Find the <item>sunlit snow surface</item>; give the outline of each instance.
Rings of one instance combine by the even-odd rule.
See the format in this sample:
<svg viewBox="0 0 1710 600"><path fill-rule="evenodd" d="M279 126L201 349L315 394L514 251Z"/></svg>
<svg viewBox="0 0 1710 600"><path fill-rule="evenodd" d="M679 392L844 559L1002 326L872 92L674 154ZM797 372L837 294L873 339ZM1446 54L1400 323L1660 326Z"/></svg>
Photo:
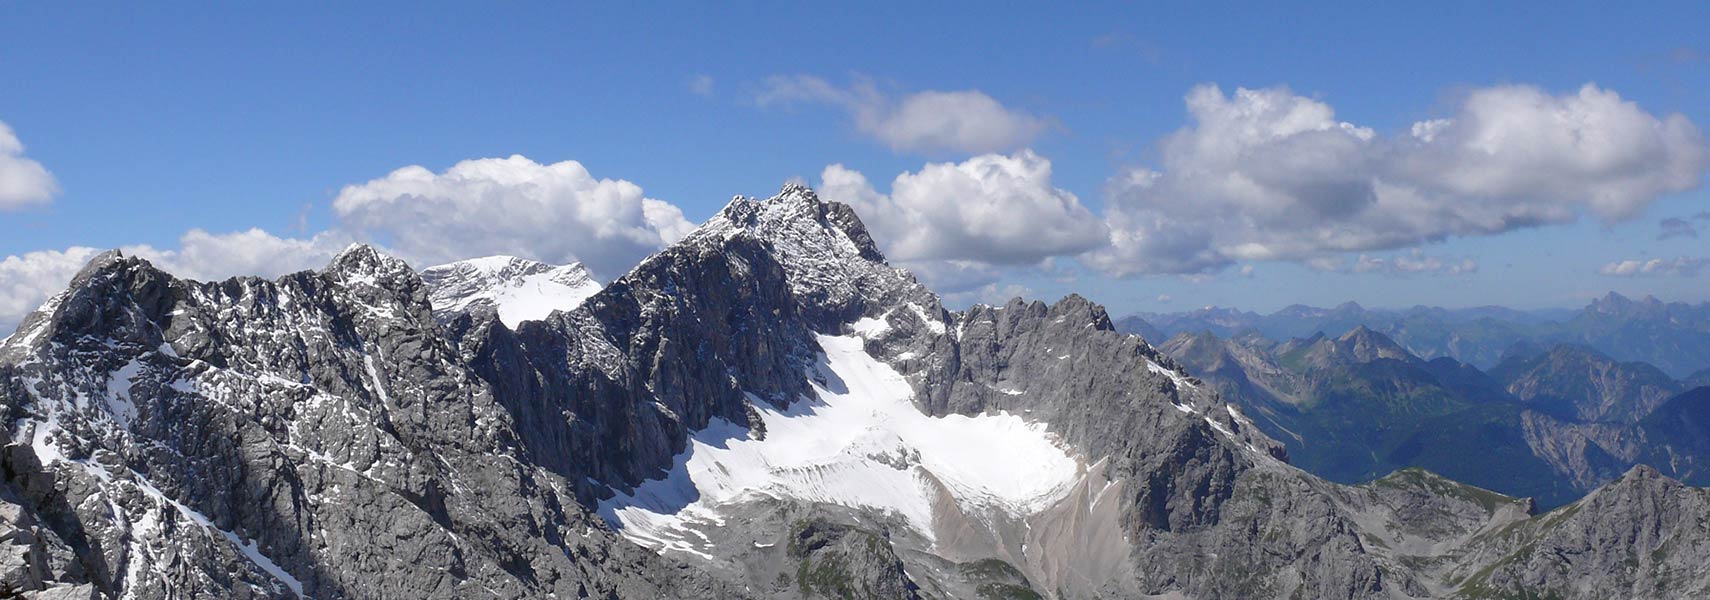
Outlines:
<svg viewBox="0 0 1710 600"><path fill-rule="evenodd" d="M458 311L476 303L491 303L501 322L514 330L523 321L546 319L555 310L570 311L603 288L578 264L555 266L510 256L494 256L467 260L431 267L423 272L426 278L448 282L433 290L430 298L436 310Z"/></svg>
<svg viewBox="0 0 1710 600"><path fill-rule="evenodd" d="M578 306L587 298L600 291L601 286L591 281L574 285L566 285L553 280L551 273L525 277L511 284L492 290L490 297L496 306L499 319L507 326L514 329L524 321L545 319L555 310L571 310Z"/></svg>
<svg viewBox="0 0 1710 600"><path fill-rule="evenodd" d="M1008 414L929 417L911 403L912 388L895 370L864 352L860 337L821 336L817 338L825 353L820 373L827 384L814 386L818 396L781 412L755 401L765 425L765 440L750 439L747 428L722 420L697 433L665 479L644 482L631 495L619 495L600 504L600 513L628 538L659 551L678 550L708 557L704 539L691 528L694 523L719 523L717 507L757 496L782 497L875 510L901 517L926 538L932 540L932 506L935 493L928 477L937 477L964 507L997 510L1019 518L1038 512L1061 500L1081 475L1082 466L1039 425Z"/></svg>

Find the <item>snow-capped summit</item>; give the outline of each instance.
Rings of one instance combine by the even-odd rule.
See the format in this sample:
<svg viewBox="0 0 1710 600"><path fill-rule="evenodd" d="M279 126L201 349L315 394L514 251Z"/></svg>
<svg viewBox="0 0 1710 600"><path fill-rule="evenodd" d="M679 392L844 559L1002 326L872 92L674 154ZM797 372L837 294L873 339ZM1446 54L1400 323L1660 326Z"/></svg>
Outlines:
<svg viewBox="0 0 1710 600"><path fill-rule="evenodd" d="M454 262L425 269L420 275L429 289L429 298L435 312L440 315L492 310L506 326L514 329L523 321L544 319L554 311L570 311L602 288L579 262L558 266L511 256L492 256Z"/></svg>

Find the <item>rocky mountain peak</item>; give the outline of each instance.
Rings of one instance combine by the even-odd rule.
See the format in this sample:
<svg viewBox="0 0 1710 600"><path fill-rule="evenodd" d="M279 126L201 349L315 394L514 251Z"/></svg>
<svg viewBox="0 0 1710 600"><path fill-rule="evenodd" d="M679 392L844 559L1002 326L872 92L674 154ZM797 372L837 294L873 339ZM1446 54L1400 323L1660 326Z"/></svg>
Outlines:
<svg viewBox="0 0 1710 600"><path fill-rule="evenodd" d="M333 257L319 273L346 286L371 288L383 292L394 292L398 294L408 294L421 288L421 278L405 261L391 256L368 244L355 242Z"/></svg>
<svg viewBox="0 0 1710 600"><path fill-rule="evenodd" d="M1587 311L1607 315L1616 315L1631 312L1637 310L1654 310L1664 307L1665 303L1650 294L1638 299L1633 299L1613 291L1604 296L1591 302L1587 307Z"/></svg>
<svg viewBox="0 0 1710 600"><path fill-rule="evenodd" d="M1103 331L1114 330L1114 327L1104 307L1078 294L1071 293L1051 306L1052 316L1060 316L1075 322L1090 324L1096 329Z"/></svg>
<svg viewBox="0 0 1710 600"><path fill-rule="evenodd" d="M1337 340L1338 349L1358 362L1370 362L1381 359L1391 359L1406 362L1415 362L1419 360L1404 348L1385 335L1369 328L1363 324L1346 333Z"/></svg>
<svg viewBox="0 0 1710 600"><path fill-rule="evenodd" d="M48 301L23 321L16 332L0 345L0 360L19 357L34 346L53 338L62 330L91 330L112 332L115 336L143 335L138 328L153 317L164 313L171 300L172 277L140 257L127 256L116 249L95 256L74 277L66 290Z"/></svg>
<svg viewBox="0 0 1710 600"><path fill-rule="evenodd" d="M805 185L793 182L784 184L777 196L763 200L737 196L712 219L696 232L706 231L727 234L734 230L746 231L774 242L790 242L792 237L813 236L818 229L845 239L861 259L874 262L883 262L884 258L862 222L850 207L841 203L822 200L815 191Z"/></svg>
<svg viewBox="0 0 1710 600"><path fill-rule="evenodd" d="M823 327L834 327L868 315L869 309L882 312L899 302L910 301L933 313L941 311L937 298L905 272L889 266L858 216L847 205L823 200L808 187L789 183L776 196L764 200L736 197L713 218L672 247L642 263L638 271L661 259L674 261L688 254L720 252L735 256L765 254L753 258L781 266L789 287L809 318Z"/></svg>

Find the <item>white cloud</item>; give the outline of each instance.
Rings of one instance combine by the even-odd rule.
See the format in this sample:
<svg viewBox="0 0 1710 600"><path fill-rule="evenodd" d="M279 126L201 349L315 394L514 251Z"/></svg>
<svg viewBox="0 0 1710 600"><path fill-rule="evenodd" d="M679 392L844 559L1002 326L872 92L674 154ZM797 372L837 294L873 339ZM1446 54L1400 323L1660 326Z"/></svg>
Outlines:
<svg viewBox="0 0 1710 600"><path fill-rule="evenodd" d="M891 182L889 195L878 193L862 174L837 164L826 167L821 175L820 197L853 206L888 257L903 263L929 261L960 261L990 265L1016 265L1037 263L1052 256L1078 254L1105 244L1108 235L1102 222L1082 205L1074 194L1052 186L1050 161L1026 149L1013 155L982 154L960 163L929 163L917 172L900 174Z"/></svg>
<svg viewBox="0 0 1710 600"><path fill-rule="evenodd" d="M862 79L847 87L840 87L817 77L798 75L770 77L754 99L762 106L785 105L801 102L829 104L849 112L857 130L899 151L932 153L949 151L967 153L1001 152L1023 147L1047 129L1047 121L1026 113L1010 109L978 90L946 91L924 91L893 98L881 92L869 81Z"/></svg>
<svg viewBox="0 0 1710 600"><path fill-rule="evenodd" d="M645 256L686 235L694 228L674 205L644 196L642 188L630 181L593 178L581 164L570 160L544 166L520 155L504 159L466 160L437 175L420 165L401 168L380 179L343 188L332 207L345 226L362 237L376 238L415 263L433 264L475 256L510 254L556 263L580 261L601 277L611 277L626 271Z"/></svg>
<svg viewBox="0 0 1710 600"><path fill-rule="evenodd" d="M904 261L890 260L891 264L908 270L937 293L944 294L962 293L995 283L1004 275L1003 270L993 265L978 262L958 260L940 260Z"/></svg>
<svg viewBox="0 0 1710 600"><path fill-rule="evenodd" d="M1658 118L1612 92L1587 83L1577 93L1554 96L1530 86L1500 86L1476 90L1469 94L1454 117L1429 139L1400 140L1394 178L1406 181L1429 193L1447 194L1459 198L1495 200L1519 221L1555 220L1563 211L1585 211L1605 220L1626 219L1638 213L1659 195L1698 187L1706 167L1706 147L1698 127L1679 114Z"/></svg>
<svg viewBox="0 0 1710 600"><path fill-rule="evenodd" d="M252 229L218 235L194 228L179 238L179 249L162 249L144 245L122 247L120 251L146 259L159 268L179 277L205 281L222 280L233 276L250 275L271 278L294 272L321 268L354 240L344 233L337 231L324 232L307 239L281 238L260 229Z"/></svg>
<svg viewBox="0 0 1710 600"><path fill-rule="evenodd" d="M1685 277L1696 276L1710 266L1710 257L1679 256L1671 259L1657 258L1645 260L1633 259L1611 262L1600 269L1600 273L1607 276L1632 277L1637 276L1664 276Z"/></svg>
<svg viewBox="0 0 1710 600"><path fill-rule="evenodd" d="M1010 300L1016 298L1026 299L1037 295L1031 288L1016 284L999 284L994 282L972 289L954 293L943 294L943 301L948 307L965 308L977 303L995 306L1003 306Z"/></svg>
<svg viewBox="0 0 1710 600"><path fill-rule="evenodd" d="M1228 96L1214 86L1197 86L1185 99L1194 123L1162 140L1160 169L1133 168L1112 179L1107 189L1112 248L1086 256L1086 263L1112 274L1206 272L1246 260L1290 260L1322 265L1343 253L1405 248L1454 236L1491 235L1526 227L1570 222L1587 215L1609 222L1634 217L1659 196L1699 187L1705 170L1706 146L1698 128L1680 114L1657 118L1611 92L1588 84L1576 93L1554 96L1526 86L1499 86L1471 91L1450 117L1416 122L1405 135L1383 138L1370 129L1339 121L1329 105L1282 89L1240 90Z"/></svg>
<svg viewBox="0 0 1710 600"><path fill-rule="evenodd" d="M0 211L12 210L49 203L60 190L52 174L38 162L24 156L25 148L12 129L5 122L0 122Z"/></svg>

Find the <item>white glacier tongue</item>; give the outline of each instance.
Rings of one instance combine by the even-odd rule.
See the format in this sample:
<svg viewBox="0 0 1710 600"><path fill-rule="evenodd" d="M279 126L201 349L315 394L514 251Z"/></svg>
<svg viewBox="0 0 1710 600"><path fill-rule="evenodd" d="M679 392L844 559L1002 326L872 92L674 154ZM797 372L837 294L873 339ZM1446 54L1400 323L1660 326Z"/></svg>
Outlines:
<svg viewBox="0 0 1710 600"><path fill-rule="evenodd" d="M570 311L602 289L579 263L557 266L509 256L494 256L456 262L423 269L422 278L429 288L430 301L436 313L465 312L477 306L490 307L507 327L514 329L523 321L544 319L555 310Z"/></svg>
<svg viewBox="0 0 1710 600"><path fill-rule="evenodd" d="M711 549L691 525L696 522L718 522L718 507L761 495L875 510L902 518L927 539L933 539L934 478L948 488L963 508L998 512L1020 518L1042 511L1063 498L1083 474L1082 464L1057 443L1044 427L1010 414L934 417L922 413L912 402L913 389L894 369L866 354L860 337L819 335L817 340L825 352L820 374L828 383L814 386L818 396L779 412L763 402L753 402L765 425L764 440L753 439L746 428L720 419L698 433L665 478L645 482L629 494L620 494L599 504L600 514L632 540L659 551L676 550L704 556Z"/></svg>

